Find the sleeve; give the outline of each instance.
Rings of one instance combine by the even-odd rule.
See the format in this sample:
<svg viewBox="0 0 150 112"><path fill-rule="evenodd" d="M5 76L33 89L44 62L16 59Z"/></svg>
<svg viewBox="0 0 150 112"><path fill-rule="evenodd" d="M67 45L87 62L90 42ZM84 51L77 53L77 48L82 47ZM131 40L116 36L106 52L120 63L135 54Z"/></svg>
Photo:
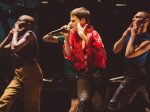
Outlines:
<svg viewBox="0 0 150 112"><path fill-rule="evenodd" d="M72 54L74 54L74 49L73 51L72 46L70 42L70 49L71 55L69 56L66 54L65 49L65 44L63 45L64 51L63 50L64 54L64 58L68 60L73 60L74 59Z"/></svg>
<svg viewBox="0 0 150 112"><path fill-rule="evenodd" d="M58 40L60 44L63 44L64 42L64 37L65 36L61 35L56 36L58 37Z"/></svg>
<svg viewBox="0 0 150 112"><path fill-rule="evenodd" d="M91 33L93 34L88 35L89 40L87 45L88 47L88 51L87 51L89 56L90 64L92 64L92 66L104 69L105 67L106 69L106 54L103 43L102 44L102 40L99 34L97 34L99 33L95 31L93 32Z"/></svg>

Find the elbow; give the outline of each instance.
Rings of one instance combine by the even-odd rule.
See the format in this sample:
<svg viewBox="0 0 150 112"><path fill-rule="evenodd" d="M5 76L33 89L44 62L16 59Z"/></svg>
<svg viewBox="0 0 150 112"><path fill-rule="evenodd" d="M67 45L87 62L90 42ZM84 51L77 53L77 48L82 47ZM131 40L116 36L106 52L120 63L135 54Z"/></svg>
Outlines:
<svg viewBox="0 0 150 112"><path fill-rule="evenodd" d="M120 52L121 50L121 48L119 46L115 45L114 44L113 50L114 54L116 54Z"/></svg>
<svg viewBox="0 0 150 112"><path fill-rule="evenodd" d="M16 48L18 49L14 48L11 48L11 52L14 53L18 53L16 52L20 51L21 48Z"/></svg>
<svg viewBox="0 0 150 112"><path fill-rule="evenodd" d="M44 42L49 42L50 40L50 43L52 39L50 39L54 36L48 34L44 36L43 39Z"/></svg>
<svg viewBox="0 0 150 112"><path fill-rule="evenodd" d="M17 47L13 46L12 48L11 46L11 51L12 53L16 53Z"/></svg>
<svg viewBox="0 0 150 112"><path fill-rule="evenodd" d="M11 51L12 53L16 53L18 50L18 46L16 45L12 45L11 47Z"/></svg>
<svg viewBox="0 0 150 112"><path fill-rule="evenodd" d="M125 55L126 58L130 58L134 56L132 55L135 55L135 50L131 49L133 50L126 50Z"/></svg>
<svg viewBox="0 0 150 112"><path fill-rule="evenodd" d="M71 52L69 51L65 51L65 56L70 57L71 56Z"/></svg>
<svg viewBox="0 0 150 112"><path fill-rule="evenodd" d="M125 58L131 58L131 54L133 53L127 52L125 54Z"/></svg>
<svg viewBox="0 0 150 112"><path fill-rule="evenodd" d="M71 53L65 53L67 57L70 57L71 55Z"/></svg>
<svg viewBox="0 0 150 112"><path fill-rule="evenodd" d="M14 53L16 53L16 49L15 48L11 48L11 52Z"/></svg>
<svg viewBox="0 0 150 112"><path fill-rule="evenodd" d="M113 53L116 54L120 51L113 50Z"/></svg>
<svg viewBox="0 0 150 112"><path fill-rule="evenodd" d="M42 38L44 42L47 42L47 36L46 35Z"/></svg>
<svg viewBox="0 0 150 112"><path fill-rule="evenodd" d="M115 54L119 53L119 50L115 49L113 49L113 53Z"/></svg>
<svg viewBox="0 0 150 112"><path fill-rule="evenodd" d="M129 54L125 53L125 58L129 58L131 56Z"/></svg>

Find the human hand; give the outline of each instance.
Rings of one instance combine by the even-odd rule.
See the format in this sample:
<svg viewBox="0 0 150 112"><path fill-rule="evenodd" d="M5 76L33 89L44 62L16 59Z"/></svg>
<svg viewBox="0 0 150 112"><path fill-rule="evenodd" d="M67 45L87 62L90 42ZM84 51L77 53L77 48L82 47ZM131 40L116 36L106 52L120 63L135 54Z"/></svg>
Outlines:
<svg viewBox="0 0 150 112"><path fill-rule="evenodd" d="M20 27L18 23L15 23L13 30L13 32L20 32L24 30L26 28L24 27Z"/></svg>
<svg viewBox="0 0 150 112"><path fill-rule="evenodd" d="M9 35L11 35L12 36L14 31L14 27L9 31Z"/></svg>
<svg viewBox="0 0 150 112"><path fill-rule="evenodd" d="M14 32L14 27L15 29L14 25L9 32L7 36L12 37Z"/></svg>
<svg viewBox="0 0 150 112"><path fill-rule="evenodd" d="M143 28L144 24L143 22L139 21L134 21L133 23L133 27L131 33L132 34L138 34L142 33Z"/></svg>
<svg viewBox="0 0 150 112"><path fill-rule="evenodd" d="M80 37L81 37L81 39L83 34L84 36L87 29L88 24L87 24L83 27L81 26L79 22L77 24L77 31Z"/></svg>
<svg viewBox="0 0 150 112"><path fill-rule="evenodd" d="M65 40L69 40L69 36L71 27L69 25L65 25L63 26L59 29L63 29L61 33L60 31L60 34L63 34L65 38Z"/></svg>
<svg viewBox="0 0 150 112"><path fill-rule="evenodd" d="M123 34L124 37L127 37L130 33L131 29L133 26L133 24L131 23L128 28L127 28Z"/></svg>
<svg viewBox="0 0 150 112"><path fill-rule="evenodd" d="M131 37L136 37L137 33L137 27L133 27L130 29Z"/></svg>
<svg viewBox="0 0 150 112"><path fill-rule="evenodd" d="M86 41L87 41L87 37L85 33L87 29L88 25L87 23L84 27L81 26L79 22L77 24L77 31L81 39L85 40Z"/></svg>

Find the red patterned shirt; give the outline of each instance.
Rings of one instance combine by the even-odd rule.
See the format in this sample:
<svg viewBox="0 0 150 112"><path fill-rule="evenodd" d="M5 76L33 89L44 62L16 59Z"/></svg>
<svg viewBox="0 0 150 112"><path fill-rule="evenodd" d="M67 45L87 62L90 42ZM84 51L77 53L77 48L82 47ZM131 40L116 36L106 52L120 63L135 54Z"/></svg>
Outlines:
<svg viewBox="0 0 150 112"><path fill-rule="evenodd" d="M99 68L103 69L106 68L106 54L103 43L102 42L100 35L92 28L94 27L90 27L87 31L87 33L86 34L89 39L88 38L88 42L85 46L83 50L82 43L82 41L77 32L71 31L70 34L70 38L69 42L70 42L71 55L69 56L68 56L64 53L65 58L68 60L72 61L74 66L77 71L82 71L87 72L91 69L89 68Z"/></svg>

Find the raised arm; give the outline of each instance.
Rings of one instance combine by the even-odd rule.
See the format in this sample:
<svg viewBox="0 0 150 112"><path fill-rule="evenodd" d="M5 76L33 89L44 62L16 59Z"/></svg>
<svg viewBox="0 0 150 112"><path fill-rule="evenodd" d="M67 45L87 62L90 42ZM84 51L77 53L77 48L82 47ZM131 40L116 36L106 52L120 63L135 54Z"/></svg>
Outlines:
<svg viewBox="0 0 150 112"><path fill-rule="evenodd" d="M11 53L10 46L13 34L12 29L7 36L5 38L0 45L0 58L6 56L6 55L10 55Z"/></svg>
<svg viewBox="0 0 150 112"><path fill-rule="evenodd" d="M31 40L35 39L35 38L32 32L26 32L20 40L19 37L19 32L18 31L14 31L11 45L11 51L13 52L17 52L27 45Z"/></svg>
<svg viewBox="0 0 150 112"><path fill-rule="evenodd" d="M131 39L131 41L130 41L126 50L126 52L125 56L128 58L136 57L140 55L149 50L150 50L150 41L145 41L143 42L138 46L137 47L133 45L133 41L135 40Z"/></svg>
<svg viewBox="0 0 150 112"><path fill-rule="evenodd" d="M86 32L88 25L87 23L83 28L82 28L79 22L77 24L77 29L79 30L77 30L80 37L85 43L88 43L88 38L85 32Z"/></svg>
<svg viewBox="0 0 150 112"><path fill-rule="evenodd" d="M132 23L123 34L121 38L114 44L113 52L116 54L120 52L122 50L127 36L129 35L131 27L132 27Z"/></svg>
<svg viewBox="0 0 150 112"><path fill-rule="evenodd" d="M125 56L128 58L136 57L140 55L149 50L150 50L150 40L146 40L141 43L137 46L134 45L134 42L137 37L138 39L136 32L136 28L134 27L135 28L131 28L131 37L127 45L126 52L125 51Z"/></svg>
<svg viewBox="0 0 150 112"><path fill-rule="evenodd" d="M59 37L55 36L49 34L45 34L47 35L43 36L43 41L45 42L54 43L58 43L58 38Z"/></svg>
<svg viewBox="0 0 150 112"><path fill-rule="evenodd" d="M13 33L12 29L7 36L5 38L0 44L0 49L5 48L7 45L8 47L8 43L9 45L12 39Z"/></svg>
<svg viewBox="0 0 150 112"><path fill-rule="evenodd" d="M71 54L71 48L69 40L69 34L67 35L65 35L64 45L65 45L64 51L66 56L70 56Z"/></svg>

